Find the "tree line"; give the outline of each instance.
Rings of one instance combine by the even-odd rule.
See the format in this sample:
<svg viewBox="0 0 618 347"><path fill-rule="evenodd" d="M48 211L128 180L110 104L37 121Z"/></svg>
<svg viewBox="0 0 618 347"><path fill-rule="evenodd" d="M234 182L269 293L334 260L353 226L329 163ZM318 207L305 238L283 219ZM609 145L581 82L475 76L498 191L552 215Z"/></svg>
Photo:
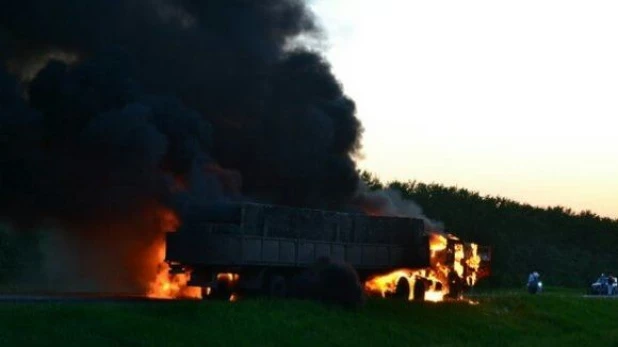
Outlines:
<svg viewBox="0 0 618 347"><path fill-rule="evenodd" d="M444 223L445 229L463 239L492 247L492 275L480 282L479 286L502 287L520 286L524 284L530 271L539 271L546 285L586 288L601 272L618 274L618 219L602 217L588 210L576 212L569 208L558 206L543 208L497 196L482 196L478 193L462 188L446 186L434 183L428 184L415 181L402 182L396 181L384 183L372 173L364 171L360 175L371 190L392 189L400 192L403 198L413 201L422 207L426 216Z"/></svg>

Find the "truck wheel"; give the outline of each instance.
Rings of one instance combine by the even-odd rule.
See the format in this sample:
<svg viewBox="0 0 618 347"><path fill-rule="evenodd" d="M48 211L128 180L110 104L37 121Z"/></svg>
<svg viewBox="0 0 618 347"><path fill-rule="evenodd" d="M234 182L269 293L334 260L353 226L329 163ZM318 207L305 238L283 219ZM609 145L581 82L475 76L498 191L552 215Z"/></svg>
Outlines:
<svg viewBox="0 0 618 347"><path fill-rule="evenodd" d="M424 279L419 278L415 280L414 287L414 301L424 301L425 299L425 286Z"/></svg>
<svg viewBox="0 0 618 347"><path fill-rule="evenodd" d="M268 296L275 298L282 298L286 297L287 293L287 285L286 281L284 277L280 275L274 275L269 278L267 288L267 292Z"/></svg>
<svg viewBox="0 0 618 347"><path fill-rule="evenodd" d="M210 294L208 298L216 300L229 300L230 296L232 295L232 291L229 282L226 280L218 280L215 285L211 287Z"/></svg>
<svg viewBox="0 0 618 347"><path fill-rule="evenodd" d="M407 300L409 299L411 290L410 287L409 281L406 277L401 277L398 281L397 283L394 297L398 299Z"/></svg>

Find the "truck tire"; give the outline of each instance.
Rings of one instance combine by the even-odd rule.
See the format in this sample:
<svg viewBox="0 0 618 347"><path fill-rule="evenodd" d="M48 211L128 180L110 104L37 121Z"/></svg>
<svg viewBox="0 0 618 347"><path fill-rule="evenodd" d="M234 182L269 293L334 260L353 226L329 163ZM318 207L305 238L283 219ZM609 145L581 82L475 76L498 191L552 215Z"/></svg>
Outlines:
<svg viewBox="0 0 618 347"><path fill-rule="evenodd" d="M425 283L424 279L420 278L417 278L414 284L414 301L424 301L425 299Z"/></svg>
<svg viewBox="0 0 618 347"><path fill-rule="evenodd" d="M408 279L404 277L400 277L400 278L397 283L395 292L394 297L398 299L404 300L408 300L410 296L411 289L410 288L410 284Z"/></svg>
<svg viewBox="0 0 618 347"><path fill-rule="evenodd" d="M229 300L232 294L232 290L230 286L230 283L226 280L218 280L215 285L211 287L210 294L208 298L216 300Z"/></svg>
<svg viewBox="0 0 618 347"><path fill-rule="evenodd" d="M268 283L266 287L268 296L274 298L283 298L287 296L287 285L286 281L284 277L280 275L274 275L269 278Z"/></svg>

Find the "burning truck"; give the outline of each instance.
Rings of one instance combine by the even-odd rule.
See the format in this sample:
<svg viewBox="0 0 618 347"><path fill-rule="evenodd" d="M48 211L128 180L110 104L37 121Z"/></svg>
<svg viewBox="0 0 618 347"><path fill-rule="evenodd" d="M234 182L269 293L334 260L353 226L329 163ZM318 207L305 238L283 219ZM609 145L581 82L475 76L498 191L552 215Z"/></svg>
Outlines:
<svg viewBox="0 0 618 347"><path fill-rule="evenodd" d="M201 290L201 298L228 298L233 301L238 295L260 293L275 297L287 297L299 274L326 259L333 263L348 264L356 271L357 282L364 283L363 291L368 295L393 296L407 299L439 301L447 296L458 297L464 288L474 285L479 278L489 275L490 251L475 244L465 243L453 236L426 232L423 219L396 217L372 216L359 213L346 213L250 203L212 205L201 209L199 214L184 217L182 225L177 229L166 233L165 258L171 276L189 276L186 285Z"/></svg>
<svg viewBox="0 0 618 347"><path fill-rule="evenodd" d="M282 294L305 267L321 267L323 257L354 266L364 284L376 274L401 269L412 279L412 271L428 268L426 278L441 278L439 269L433 269L430 237L421 219L378 217L251 204L211 206L196 216L174 216L183 206L233 199L255 198L283 205L304 206L353 206L370 212L356 200L363 191L355 159L361 154L363 125L356 115L357 107L334 74L329 61L317 50L324 30L306 1L292 0L252 1L104 1L48 1L14 0L0 11L0 218L25 230L37 224L58 226L42 244L45 265L41 269L51 287L142 294L165 298L227 295L252 289ZM377 291L387 296L391 284L381 279ZM179 227L158 225L183 221Z"/></svg>

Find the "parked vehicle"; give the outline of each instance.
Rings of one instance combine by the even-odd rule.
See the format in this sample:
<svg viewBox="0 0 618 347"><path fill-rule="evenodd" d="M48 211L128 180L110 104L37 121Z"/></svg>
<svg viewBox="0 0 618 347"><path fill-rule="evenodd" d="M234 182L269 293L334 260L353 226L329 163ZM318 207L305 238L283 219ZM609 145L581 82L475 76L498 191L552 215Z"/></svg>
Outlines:
<svg viewBox="0 0 618 347"><path fill-rule="evenodd" d="M589 294L594 295L618 295L618 284L617 278L612 275L606 276L605 274L601 274L601 276L593 283L591 285L589 289Z"/></svg>

